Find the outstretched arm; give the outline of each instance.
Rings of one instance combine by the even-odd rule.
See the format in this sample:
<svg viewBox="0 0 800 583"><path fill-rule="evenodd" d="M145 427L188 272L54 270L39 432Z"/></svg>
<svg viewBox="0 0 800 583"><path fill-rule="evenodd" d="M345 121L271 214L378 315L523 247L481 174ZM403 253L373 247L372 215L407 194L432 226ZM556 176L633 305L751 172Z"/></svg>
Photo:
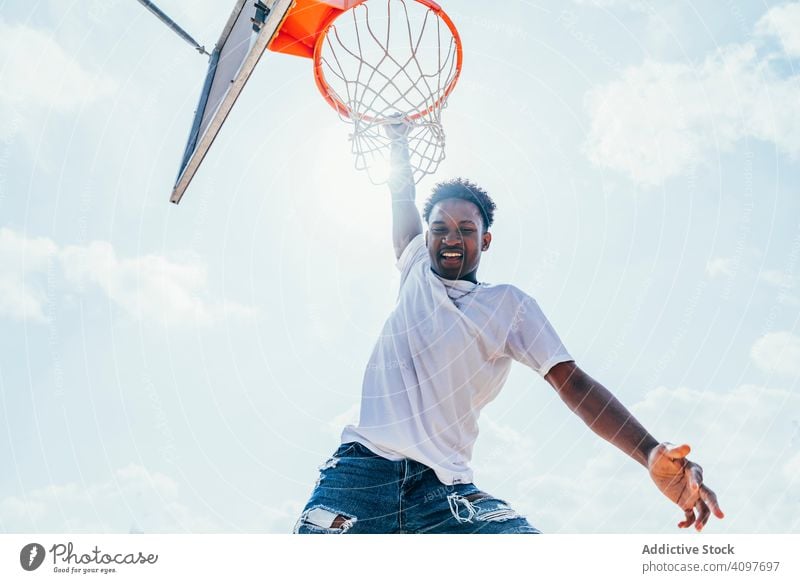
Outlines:
<svg viewBox="0 0 800 583"><path fill-rule="evenodd" d="M411 240L422 232L422 224L418 210L415 204L416 189L411 168L409 162L409 154L407 138L407 126L401 123L386 126L386 133L391 141L390 148L390 175L388 184L391 192L392 204L393 228L392 232L395 254L398 259Z"/></svg>
<svg viewBox="0 0 800 583"><path fill-rule="evenodd" d="M677 525L683 529L694 524L699 531L707 522L712 511L719 519L724 517L714 493L703 484L702 468L685 458L690 450L688 445L674 447L669 444L658 442L614 396L611 392L579 368L573 361L556 364L544 377L556 390L563 401L596 433L646 467L660 491L684 510L686 519Z"/></svg>

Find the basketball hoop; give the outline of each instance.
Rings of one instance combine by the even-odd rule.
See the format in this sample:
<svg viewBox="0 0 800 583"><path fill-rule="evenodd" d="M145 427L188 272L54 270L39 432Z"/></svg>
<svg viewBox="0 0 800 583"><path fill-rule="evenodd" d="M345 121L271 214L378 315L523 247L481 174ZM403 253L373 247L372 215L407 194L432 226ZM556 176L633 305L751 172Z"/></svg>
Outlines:
<svg viewBox="0 0 800 583"><path fill-rule="evenodd" d="M387 125L401 123L407 126L410 165L417 183L425 174L434 173L445 156L445 134L442 127L441 113L459 77L462 63L462 49L459 34L452 21L436 3L430 0L299 0L281 30L289 31L274 42L270 49L313 57L315 83L325 99L352 128L350 137L357 170L367 170L373 183L383 183L387 178L375 176L371 169L388 166L390 143L383 128Z"/></svg>

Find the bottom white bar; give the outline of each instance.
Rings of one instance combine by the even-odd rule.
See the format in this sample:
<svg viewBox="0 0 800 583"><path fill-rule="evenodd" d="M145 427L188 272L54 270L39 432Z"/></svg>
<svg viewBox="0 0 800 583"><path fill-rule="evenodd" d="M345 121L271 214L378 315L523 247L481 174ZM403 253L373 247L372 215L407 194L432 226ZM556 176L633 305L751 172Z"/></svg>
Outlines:
<svg viewBox="0 0 800 583"><path fill-rule="evenodd" d="M152 582L168 581L225 579L240 581L284 580L319 581L331 577L350 582L405 582L417 578L483 582L534 581L543 576L619 582L682 580L774 582L800 581L800 535L525 535L355 536L326 537L279 535L99 535L27 534L23 535L0 535L0 581L144 581Z"/></svg>

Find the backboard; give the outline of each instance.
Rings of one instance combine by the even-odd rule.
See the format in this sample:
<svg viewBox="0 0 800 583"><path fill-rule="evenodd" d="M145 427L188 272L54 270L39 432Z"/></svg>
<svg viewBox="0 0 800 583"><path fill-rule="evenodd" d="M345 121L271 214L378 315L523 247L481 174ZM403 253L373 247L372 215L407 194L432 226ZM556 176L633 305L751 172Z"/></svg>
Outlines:
<svg viewBox="0 0 800 583"><path fill-rule="evenodd" d="M370 3L373 8L367 9L367 0L238 0L210 57L209 67L176 182L170 200L178 204L258 61L267 49L310 59L317 87L326 100L352 128L350 139L357 170L388 167L391 141L383 130L386 125L402 123L408 127L407 142L415 182L434 172L444 157L445 136L441 121L441 112L459 77L462 61L461 41L455 26L435 0L386 0ZM370 172L370 178L376 184L385 182L385 177L376 181Z"/></svg>
<svg viewBox="0 0 800 583"><path fill-rule="evenodd" d="M250 76L255 66L285 19L295 0L237 0L234 8L209 59L209 66L175 185L169 201L177 204L180 200Z"/></svg>

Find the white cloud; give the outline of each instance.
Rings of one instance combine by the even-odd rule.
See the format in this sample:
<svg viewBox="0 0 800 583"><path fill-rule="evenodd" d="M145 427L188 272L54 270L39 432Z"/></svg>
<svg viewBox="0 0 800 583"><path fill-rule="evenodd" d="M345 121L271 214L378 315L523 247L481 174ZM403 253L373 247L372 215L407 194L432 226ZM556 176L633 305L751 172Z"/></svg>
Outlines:
<svg viewBox="0 0 800 583"><path fill-rule="evenodd" d="M307 500L299 499L288 499L270 506L263 507L261 511L261 518L258 519L259 529L267 533L286 534L291 533L296 522Z"/></svg>
<svg viewBox="0 0 800 583"><path fill-rule="evenodd" d="M44 309L47 298L41 280L47 275L49 285L60 292L69 291L85 292L92 287L101 290L112 303L136 319L153 320L170 324L189 322L208 324L226 318L251 318L258 314L255 308L230 301L213 301L207 296L208 276L206 266L196 262L178 263L156 253L132 258L119 258L110 242L96 241L84 246L68 246L60 250L52 240L44 238L31 239L7 229L0 229L0 316L19 319L46 320ZM56 281L55 272L64 273L64 281ZM60 269L47 271L52 264Z"/></svg>
<svg viewBox="0 0 800 583"><path fill-rule="evenodd" d="M714 258L708 261L706 267L706 272L708 276L713 278L722 276L729 277L735 274L736 260L732 258L727 258L717 257L719 258Z"/></svg>
<svg viewBox="0 0 800 583"><path fill-rule="evenodd" d="M118 258L113 247L107 242L93 242L86 246L69 246L64 249L61 256L67 280L76 286L94 285L100 288L111 301L138 319L152 318L173 322L195 320L205 324L213 318L208 305L197 296L204 289L207 279L206 269L201 265L178 264L158 255L149 255L128 259Z"/></svg>
<svg viewBox="0 0 800 583"><path fill-rule="evenodd" d="M797 276L787 272L778 270L767 270L759 273L759 279L771 287L777 288L779 292L776 299L778 303L793 307L800 306L800 297L796 292L799 280Z"/></svg>
<svg viewBox="0 0 800 583"><path fill-rule="evenodd" d="M133 494L144 485L151 487L161 496L165 498L178 498L178 485L173 479L166 475L158 472L151 472L141 465L130 463L129 465L116 470L115 475L117 482L116 487L127 493Z"/></svg>
<svg viewBox="0 0 800 583"><path fill-rule="evenodd" d="M800 88L797 76L783 77L769 66L769 57L761 58L752 42L723 48L708 56L700 65L646 60L642 65L626 69L621 78L591 90L587 95L586 103L591 119L591 127L586 147L589 158L597 165L623 172L636 182L653 186L691 170L695 165L704 163L716 152L729 150L741 139L752 138L774 142L782 152L795 157L800 156Z"/></svg>
<svg viewBox="0 0 800 583"><path fill-rule="evenodd" d="M758 22L756 26L756 32L764 36L775 36L781 42L784 52L790 57L800 57L800 2L791 2L771 8Z"/></svg>
<svg viewBox="0 0 800 583"><path fill-rule="evenodd" d="M47 506L37 498L25 499L11 496L0 500L0 516L4 524L7 523L15 524L21 521L29 521L36 522L45 516ZM6 533L10 530L5 527Z"/></svg>
<svg viewBox="0 0 800 583"><path fill-rule="evenodd" d="M138 464L131 463L124 467L118 468L106 479L87 484L71 483L50 485L30 491L23 496L8 496L0 500L0 522L8 532L127 532L131 530L151 532L205 531L218 529L208 518L194 515L181 500L179 487L176 481L165 474L148 469Z"/></svg>
<svg viewBox="0 0 800 583"><path fill-rule="evenodd" d="M59 45L57 41L49 34L21 24L8 24L0 20L0 54L4 57L0 63L0 104L23 107L39 106L64 111L96 100L112 93L116 85L108 78L86 71L75 58Z"/></svg>
<svg viewBox="0 0 800 583"><path fill-rule="evenodd" d="M661 387L647 392L640 402L628 407L657 439L692 445L690 458L703 466L708 486L716 492L727 517L719 522L713 518L707 532L791 532L800 508L800 499L796 494L800 454L793 438L800 409L800 395L795 390L744 385L723 392L717 391ZM551 532L648 532L679 533L675 525L682 519L682 512L659 493L642 467L588 431L581 433L559 431L554 439L506 427L481 417L482 448L490 454L476 475L476 483L504 484L495 494L506 497L513 507L527 515L531 523Z"/></svg>
<svg viewBox="0 0 800 583"><path fill-rule="evenodd" d="M703 465L709 486L716 491L727 517L710 531L767 532L789 532L794 518L800 510L800 500L785 471L785 461L797 452L797 445L792 444L791 437L800 407L800 396L795 390L751 385L743 385L724 392L702 391L683 387L675 389L660 388L648 393L643 401L631 409L657 437L671 441L686 440L695 448L691 458Z"/></svg>
<svg viewBox="0 0 800 583"><path fill-rule="evenodd" d="M46 284L42 275L46 273L50 261L58 249L53 242L45 238L28 238L7 228L0 228L0 317L4 316L12 319L44 321L45 317L43 308L46 301Z"/></svg>
<svg viewBox="0 0 800 583"><path fill-rule="evenodd" d="M796 287L798 280L797 276L778 270L766 270L759 273L759 278L766 283L771 286L783 289L790 289Z"/></svg>
<svg viewBox="0 0 800 583"><path fill-rule="evenodd" d="M800 337L790 332L784 331L768 333L756 341L751 349L751 356L756 365L764 371L792 376L800 376Z"/></svg>

